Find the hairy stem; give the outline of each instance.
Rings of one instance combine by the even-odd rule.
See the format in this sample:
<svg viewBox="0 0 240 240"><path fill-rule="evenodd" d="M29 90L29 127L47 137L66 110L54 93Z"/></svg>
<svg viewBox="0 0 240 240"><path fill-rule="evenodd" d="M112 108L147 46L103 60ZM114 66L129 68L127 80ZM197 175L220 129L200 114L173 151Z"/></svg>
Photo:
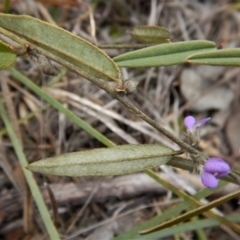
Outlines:
<svg viewBox="0 0 240 240"><path fill-rule="evenodd" d="M15 35L15 34L1 27L0 28L0 33L10 38L15 41L21 45L28 44L32 47L36 49L38 53L43 55L59 63L82 76L98 86L99 87L104 90L120 102L126 107L140 118L146 122L177 144L183 149L190 153L194 154L203 155L199 151L190 145L184 142L180 139L167 130L157 122L149 117L130 102L126 96L120 93L116 92L114 87L111 86L104 81L89 74L83 70L72 64L66 61L60 57L55 55L50 52L43 49L39 47L29 43L24 39Z"/></svg>

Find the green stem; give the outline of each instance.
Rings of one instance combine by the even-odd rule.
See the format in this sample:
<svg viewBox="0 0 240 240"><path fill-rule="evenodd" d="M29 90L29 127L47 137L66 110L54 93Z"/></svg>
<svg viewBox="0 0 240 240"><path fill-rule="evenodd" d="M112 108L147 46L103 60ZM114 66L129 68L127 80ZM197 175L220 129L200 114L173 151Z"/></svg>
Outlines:
<svg viewBox="0 0 240 240"><path fill-rule="evenodd" d="M0 113L6 128L7 128L8 134L13 144L14 149L18 158L27 182L35 201L46 228L49 235L52 240L60 240L58 233L51 219L50 215L43 199L39 188L33 176L32 172L29 171L25 168L28 164L27 160L17 137L12 127L1 99L0 100Z"/></svg>
<svg viewBox="0 0 240 240"><path fill-rule="evenodd" d="M53 54L52 53L34 45L27 43L30 45L34 46L35 49L41 54L61 64L71 70L77 73L90 81L105 91L120 102L127 108L136 115L143 120L148 123L154 128L170 139L186 151L192 154L197 154L195 155L201 156L202 159L206 159L206 156L196 149L187 143L186 143L167 130L157 122L149 117L130 102L127 97L122 94L115 91L116 88L109 85L104 81L91 75L80 69L76 66ZM17 36L11 32L5 29L0 27L0 33L1 33L15 41L24 46L27 42L23 39ZM112 142L110 145L111 146L115 145ZM12 71L16 71L13 68Z"/></svg>
<svg viewBox="0 0 240 240"><path fill-rule="evenodd" d="M157 44L112 44L112 45L110 44L108 45L95 45L98 47L102 49L139 49L152 46L154 46Z"/></svg>
<svg viewBox="0 0 240 240"><path fill-rule="evenodd" d="M10 7L11 1L9 0L4 0L4 13L9 13L10 9Z"/></svg>
<svg viewBox="0 0 240 240"><path fill-rule="evenodd" d="M36 85L26 77L16 70L17 69L12 68L8 68L8 70L11 74L26 86L36 93L40 96L51 105L57 109L70 119L80 127L93 136L108 147L115 146L115 144L96 130L84 121L81 119L71 111L66 108L59 102L50 96L43 90Z"/></svg>
<svg viewBox="0 0 240 240"><path fill-rule="evenodd" d="M26 120L28 120L34 117L34 115L35 117L37 113L39 113L44 110L48 108L50 106L47 104L35 111L30 113L24 117L18 120L17 122L18 124L22 124L26 122L28 121ZM0 137L1 137L7 133L7 129L5 128L3 129L1 129L0 132Z"/></svg>
<svg viewBox="0 0 240 240"><path fill-rule="evenodd" d="M33 45L34 44L28 44L34 46L35 49L41 54L59 63L82 76L90 81L96 85L100 88L104 90L120 102L131 111L143 120L148 123L157 130L177 144L183 149L190 153L195 154L202 156L202 153L190 145L184 142L173 134L167 130L157 122L152 119L145 114L141 111L128 100L127 97L115 91L115 88L109 85L104 81L93 76L87 73L80 69L76 66L55 55L48 51L44 50L43 49ZM27 42L9 31L5 29L0 27L0 32L6 36L17 42L22 45L26 44Z"/></svg>

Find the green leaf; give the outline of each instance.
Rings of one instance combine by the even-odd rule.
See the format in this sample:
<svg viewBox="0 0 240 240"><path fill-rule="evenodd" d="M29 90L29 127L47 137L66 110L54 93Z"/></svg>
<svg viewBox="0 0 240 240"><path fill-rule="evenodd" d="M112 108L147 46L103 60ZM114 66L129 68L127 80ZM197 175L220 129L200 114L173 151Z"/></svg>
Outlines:
<svg viewBox="0 0 240 240"><path fill-rule="evenodd" d="M235 48L233 49L227 49L217 50L205 53L200 53L189 56L186 61L187 63L200 64L207 65L226 66L240 66L240 48Z"/></svg>
<svg viewBox="0 0 240 240"><path fill-rule="evenodd" d="M118 68L111 58L101 50L89 42L61 28L56 26L29 16L21 15L0 14L0 26L6 29L15 33L23 38L33 46L34 45L52 53L53 54L76 66L87 73L96 77L106 80L115 81L117 82L120 77L120 72Z"/></svg>
<svg viewBox="0 0 240 240"><path fill-rule="evenodd" d="M87 151L76 152L64 154L59 156L45 159L30 164L27 168L32 171L49 174L64 176L108 176L117 175L135 172L165 164L171 159L174 152L170 149L159 144L155 144L151 145L121 145L116 147L95 149Z"/></svg>
<svg viewBox="0 0 240 240"><path fill-rule="evenodd" d="M173 43L160 44L160 45L149 47L142 49L126 53L118 56L114 58L114 60L118 66L125 67L148 67L167 66L185 63L187 57L196 53L216 50L216 46L214 42L199 40L194 41L189 41Z"/></svg>
<svg viewBox="0 0 240 240"><path fill-rule="evenodd" d="M0 70L5 69L11 66L16 60L16 55L14 51L5 43L0 40Z"/></svg>
<svg viewBox="0 0 240 240"><path fill-rule="evenodd" d="M137 26L139 27L134 27L132 31L129 32L131 36L137 40L137 41L145 43L168 43L170 42L169 37L170 39L170 33L168 29L158 26Z"/></svg>

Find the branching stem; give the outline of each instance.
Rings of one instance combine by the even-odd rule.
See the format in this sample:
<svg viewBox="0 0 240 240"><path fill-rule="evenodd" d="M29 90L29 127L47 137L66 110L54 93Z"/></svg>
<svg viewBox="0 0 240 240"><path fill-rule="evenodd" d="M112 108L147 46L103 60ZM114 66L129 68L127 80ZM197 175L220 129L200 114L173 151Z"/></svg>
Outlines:
<svg viewBox="0 0 240 240"><path fill-rule="evenodd" d="M6 36L15 41L21 45L28 44L32 47L36 49L38 53L43 55L59 63L82 76L98 86L99 87L104 90L120 102L127 108L135 114L140 118L149 124L178 145L183 149L188 152L193 154L202 155L201 152L196 149L190 145L184 142L173 134L167 130L160 124L149 117L130 102L128 98L124 95L115 91L115 88L106 83L106 81L102 80L91 75L78 67L77 66L65 61L64 59L55 55L50 52L43 49L33 44L28 43L26 40L5 29L0 26L0 33Z"/></svg>

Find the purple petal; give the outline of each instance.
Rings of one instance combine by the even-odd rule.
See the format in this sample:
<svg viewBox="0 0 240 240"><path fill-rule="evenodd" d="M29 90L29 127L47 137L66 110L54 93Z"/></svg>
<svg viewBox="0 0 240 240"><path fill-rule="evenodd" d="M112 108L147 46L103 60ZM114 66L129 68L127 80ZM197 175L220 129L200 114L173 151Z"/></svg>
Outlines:
<svg viewBox="0 0 240 240"><path fill-rule="evenodd" d="M220 173L219 172L216 176L215 174L216 178L220 178L229 174L230 170L228 170L228 171Z"/></svg>
<svg viewBox="0 0 240 240"><path fill-rule="evenodd" d="M201 180L203 184L204 185L209 188L216 188L218 184L218 180L213 174L206 172L203 168L201 175Z"/></svg>
<svg viewBox="0 0 240 240"><path fill-rule="evenodd" d="M194 117L192 116L187 116L186 118L185 116L184 123L185 127L190 130L193 129L196 121Z"/></svg>
<svg viewBox="0 0 240 240"><path fill-rule="evenodd" d="M203 168L204 168L205 171L212 174L216 174L216 177L221 177L227 175L230 171L230 166L223 160L219 158L209 158L206 163L205 163Z"/></svg>
<svg viewBox="0 0 240 240"><path fill-rule="evenodd" d="M202 120L197 120L194 125L194 127L200 127L204 125L205 125L205 123L211 119L209 116L208 118L200 119Z"/></svg>

